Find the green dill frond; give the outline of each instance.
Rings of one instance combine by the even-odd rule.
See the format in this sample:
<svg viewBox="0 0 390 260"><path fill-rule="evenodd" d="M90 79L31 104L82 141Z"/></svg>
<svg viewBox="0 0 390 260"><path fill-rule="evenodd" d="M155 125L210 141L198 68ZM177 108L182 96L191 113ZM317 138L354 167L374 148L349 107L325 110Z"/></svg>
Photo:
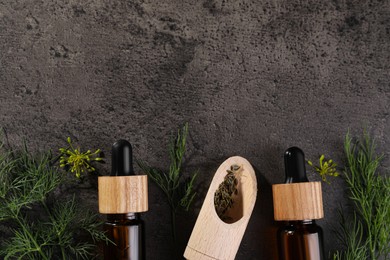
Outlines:
<svg viewBox="0 0 390 260"><path fill-rule="evenodd" d="M367 256L368 251L363 238L364 233L363 226L362 222L360 221L355 213L352 221L347 221L342 211L340 209L339 214L340 222L339 226L336 230L336 235L340 242L341 240L344 251L337 251L334 256L334 259L356 260L363 259Z"/></svg>
<svg viewBox="0 0 390 260"><path fill-rule="evenodd" d="M91 238L92 238L93 242L100 242L110 243L114 243L114 242L110 240L102 229L104 222L100 220L98 215L90 211L84 212L86 211L81 211L83 212L79 212L79 216L80 228L88 233Z"/></svg>
<svg viewBox="0 0 390 260"><path fill-rule="evenodd" d="M41 235L41 230L36 227L38 226L33 223L29 223L24 217L20 217L15 220L18 224L19 229L13 229L13 235L5 244L1 251L1 254L4 255L4 259L12 259L16 258L21 259L27 258L28 259L51 259L51 255L46 254L44 247L48 244L50 240L46 237Z"/></svg>
<svg viewBox="0 0 390 260"><path fill-rule="evenodd" d="M172 237L176 244L176 233L175 220L177 211L181 208L188 211L196 195L194 191L194 184L197 177L197 173L193 173L186 180L183 178L182 165L184 158L188 133L188 122L182 128L178 130L176 137L170 141L168 152L170 164L168 172L162 171L156 168L151 167L146 163L142 161L136 161L139 166L148 176L164 193L171 210Z"/></svg>
<svg viewBox="0 0 390 260"><path fill-rule="evenodd" d="M346 136L344 144L344 148L347 159L347 164L343 175L349 191L348 195L354 210L355 217L350 227L343 229L345 233L341 240L346 246L345 251L337 254L338 256L342 256L342 259L368 259L373 260L382 259L388 259L390 255L390 181L388 176L379 174L379 169L383 156L377 155L375 141L365 132L361 139L353 139L348 132ZM361 239L355 241L350 239L357 236Z"/></svg>
<svg viewBox="0 0 390 260"><path fill-rule="evenodd" d="M188 181L183 181L182 178L183 175L181 169L186 149L186 145L188 133L188 124L186 123L178 132L176 138L170 142L169 149L169 156L170 164L168 172L164 172L158 169L148 166L144 161L137 161L137 163L140 167L151 179L154 182L159 186L166 196L171 209L176 212L179 206L184 209L188 210L195 196L195 192L193 190L194 183L198 174L193 172Z"/></svg>
<svg viewBox="0 0 390 260"><path fill-rule="evenodd" d="M7 171L3 177L7 179L8 187L4 189L3 200L4 205L15 217L19 213L21 209L35 203L44 201L50 192L52 192L62 181L62 176L56 172L54 168L49 165L50 159L49 154L44 154L34 157L26 151L22 151L18 153L15 153L17 157L10 160L9 164L12 164L12 168Z"/></svg>
<svg viewBox="0 0 390 260"><path fill-rule="evenodd" d="M182 207L187 211L189 210L189 208L193 201L196 195L196 192L192 191L194 190L194 183L197 177L198 173L199 172L196 172L185 182L183 195L181 196L180 205Z"/></svg>
<svg viewBox="0 0 390 260"><path fill-rule="evenodd" d="M51 164L51 152L40 154L31 154L24 142L24 147L21 151L6 149L0 146L0 225L7 229L7 233L2 235L3 240L0 246L0 258L9 259L91 259L96 253L96 247L95 242L107 239L104 233L94 229L99 229L100 221L89 217L87 222L83 217L89 214L78 206L75 198L58 198L54 191L64 182L64 175L59 173L57 168ZM82 209L83 214L79 213Z"/></svg>

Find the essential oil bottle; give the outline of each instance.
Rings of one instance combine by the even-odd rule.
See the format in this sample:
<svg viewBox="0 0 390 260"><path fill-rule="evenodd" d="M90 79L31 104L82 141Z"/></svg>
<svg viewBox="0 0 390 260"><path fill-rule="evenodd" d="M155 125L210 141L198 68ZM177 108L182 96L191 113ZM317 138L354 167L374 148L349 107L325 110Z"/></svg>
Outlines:
<svg viewBox="0 0 390 260"><path fill-rule="evenodd" d="M140 217L139 212L147 211L147 179L146 175L134 175L132 159L132 147L126 140L120 140L112 145L112 170L110 176L103 176L99 177L99 211L104 214L107 214L107 220L104 225L104 229L108 238L114 243L108 243L104 245L104 259L109 260L140 260L145 259L144 240L144 224Z"/></svg>
<svg viewBox="0 0 390 260"><path fill-rule="evenodd" d="M304 154L302 150L296 147L292 147L287 149L284 156L286 179L284 184L273 185L274 211L275 220L280 221L284 221L285 225L280 228L277 234L279 257L280 260L320 260L324 259L323 248L323 237L322 228L315 224L315 219L323 218L323 212L321 186L321 182L309 182L306 175Z"/></svg>

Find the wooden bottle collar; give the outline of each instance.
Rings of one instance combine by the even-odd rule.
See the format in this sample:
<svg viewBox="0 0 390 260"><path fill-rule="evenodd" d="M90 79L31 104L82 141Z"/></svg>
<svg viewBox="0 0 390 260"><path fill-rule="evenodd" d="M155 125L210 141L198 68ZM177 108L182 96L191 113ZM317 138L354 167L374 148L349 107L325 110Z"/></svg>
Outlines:
<svg viewBox="0 0 390 260"><path fill-rule="evenodd" d="M148 210L148 194L147 175L136 175L132 176L102 176L98 177L98 182L99 212L103 214L123 214L133 212L133 213L140 212L144 212Z"/></svg>
<svg viewBox="0 0 390 260"><path fill-rule="evenodd" d="M272 186L273 195L274 215L275 220L280 221L307 220L305 219L319 219L324 217L322 197L321 182L302 182L300 183L278 184Z"/></svg>

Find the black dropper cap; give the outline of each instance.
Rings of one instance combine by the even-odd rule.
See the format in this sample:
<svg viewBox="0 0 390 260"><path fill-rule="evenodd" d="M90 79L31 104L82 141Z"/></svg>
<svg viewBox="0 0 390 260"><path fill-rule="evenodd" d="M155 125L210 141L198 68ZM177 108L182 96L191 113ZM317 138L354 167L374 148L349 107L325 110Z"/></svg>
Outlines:
<svg viewBox="0 0 390 260"><path fill-rule="evenodd" d="M305 164L305 159L303 151L299 148L297 147L291 147L286 150L286 151L284 155L285 171L286 178L285 183L290 183L309 182L309 181L306 175Z"/></svg>
<svg viewBox="0 0 390 260"><path fill-rule="evenodd" d="M134 175L132 156L132 147L130 143L128 141L124 140L119 140L112 145L112 167L111 176L125 176Z"/></svg>

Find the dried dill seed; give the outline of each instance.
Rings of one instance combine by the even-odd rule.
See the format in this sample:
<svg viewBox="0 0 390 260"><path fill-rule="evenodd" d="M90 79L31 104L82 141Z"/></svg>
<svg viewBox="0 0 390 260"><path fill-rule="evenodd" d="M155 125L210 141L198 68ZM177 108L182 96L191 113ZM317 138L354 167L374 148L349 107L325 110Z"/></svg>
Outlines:
<svg viewBox="0 0 390 260"><path fill-rule="evenodd" d="M238 165L232 165L228 171L227 169L227 174L224 178L224 180L219 186L214 195L214 203L217 214L222 220L226 219L225 212L226 214L227 210L233 206L234 201L232 197L238 194L238 190L237 188L238 182L237 175L239 171L240 171L242 167Z"/></svg>

